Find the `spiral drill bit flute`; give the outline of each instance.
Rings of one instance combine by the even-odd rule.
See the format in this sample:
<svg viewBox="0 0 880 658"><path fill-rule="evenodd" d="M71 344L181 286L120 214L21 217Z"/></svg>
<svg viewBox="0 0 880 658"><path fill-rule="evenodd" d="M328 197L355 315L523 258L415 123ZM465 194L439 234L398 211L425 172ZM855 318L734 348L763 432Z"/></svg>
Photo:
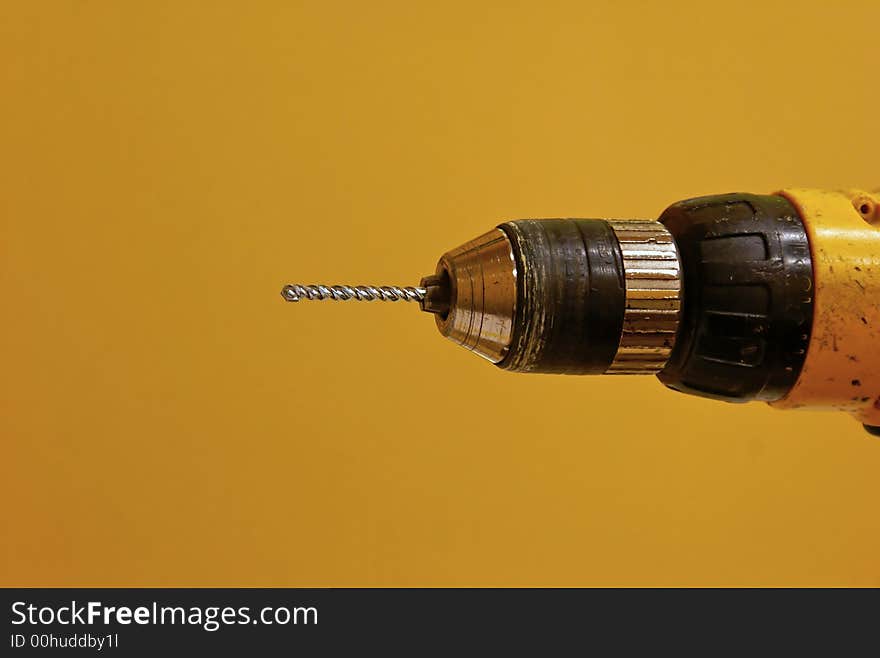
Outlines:
<svg viewBox="0 0 880 658"><path fill-rule="evenodd" d="M408 301L433 314L441 334L503 369L521 372L573 374L655 374L668 388L734 403L760 399L778 408L834 409L849 412L874 433L880 433L880 261L880 192L792 189L771 195L729 194L676 202L655 220L554 219L509 221L442 256L433 275L422 278L419 287L288 285L281 292L285 300Z"/></svg>
<svg viewBox="0 0 880 658"><path fill-rule="evenodd" d="M295 284L288 284L282 289L281 294L286 301L293 302L304 300L322 300L345 301L351 300L362 301L422 301L426 293L425 288L389 286L359 286L337 285L330 286L313 284L309 285Z"/></svg>

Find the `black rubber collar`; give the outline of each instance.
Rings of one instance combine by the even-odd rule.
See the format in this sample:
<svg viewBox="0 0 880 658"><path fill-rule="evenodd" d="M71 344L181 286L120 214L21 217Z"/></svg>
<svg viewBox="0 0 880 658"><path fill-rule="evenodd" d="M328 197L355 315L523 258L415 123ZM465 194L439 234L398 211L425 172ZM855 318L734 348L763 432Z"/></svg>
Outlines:
<svg viewBox="0 0 880 658"><path fill-rule="evenodd" d="M518 301L515 315L512 342L507 355L498 365L505 369L530 372L574 374L600 374L606 371L615 358L623 325L626 297L622 254L614 231L606 221L595 219L513 220L499 226L511 240L517 271Z"/></svg>

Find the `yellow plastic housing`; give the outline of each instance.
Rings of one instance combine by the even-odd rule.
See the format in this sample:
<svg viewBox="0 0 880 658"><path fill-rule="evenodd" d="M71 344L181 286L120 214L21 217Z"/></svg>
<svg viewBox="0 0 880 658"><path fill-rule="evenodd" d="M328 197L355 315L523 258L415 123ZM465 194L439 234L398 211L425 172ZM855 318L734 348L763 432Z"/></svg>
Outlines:
<svg viewBox="0 0 880 658"><path fill-rule="evenodd" d="M783 399L770 403L774 407L787 409L802 408L841 410L850 413L867 425L880 426L880 194L859 190L829 191L806 189L787 189L779 192L797 208L804 223L809 239L813 265L814 312L811 336L803 368L794 386Z"/></svg>

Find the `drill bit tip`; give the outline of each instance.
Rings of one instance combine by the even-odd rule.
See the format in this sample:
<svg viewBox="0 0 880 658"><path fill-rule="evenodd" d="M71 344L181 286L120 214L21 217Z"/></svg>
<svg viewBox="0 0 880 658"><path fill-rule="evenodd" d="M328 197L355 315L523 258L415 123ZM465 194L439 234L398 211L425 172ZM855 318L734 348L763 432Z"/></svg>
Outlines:
<svg viewBox="0 0 880 658"><path fill-rule="evenodd" d="M350 300L363 301L409 301L421 302L426 296L426 288L416 287L382 286L314 285L288 284L281 290L281 295L287 302L297 302L303 300L323 300L346 301Z"/></svg>

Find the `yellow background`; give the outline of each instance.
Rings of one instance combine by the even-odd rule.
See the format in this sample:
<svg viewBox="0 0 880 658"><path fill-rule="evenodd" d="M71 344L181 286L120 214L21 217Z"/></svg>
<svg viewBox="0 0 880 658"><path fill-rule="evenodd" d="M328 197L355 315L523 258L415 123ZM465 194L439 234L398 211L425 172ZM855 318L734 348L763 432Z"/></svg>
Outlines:
<svg viewBox="0 0 880 658"><path fill-rule="evenodd" d="M2 317L0 585L880 585L880 442L843 414L775 411L761 404L733 406L668 392L653 378L581 378L516 375L499 371L438 336L433 321L411 305L285 304L277 294L283 282L416 283L443 252L506 219L544 216L655 217L672 201L707 193L773 190L784 186L877 187L879 3L373 2L106 2L6 2L0 10L0 294Z"/></svg>

